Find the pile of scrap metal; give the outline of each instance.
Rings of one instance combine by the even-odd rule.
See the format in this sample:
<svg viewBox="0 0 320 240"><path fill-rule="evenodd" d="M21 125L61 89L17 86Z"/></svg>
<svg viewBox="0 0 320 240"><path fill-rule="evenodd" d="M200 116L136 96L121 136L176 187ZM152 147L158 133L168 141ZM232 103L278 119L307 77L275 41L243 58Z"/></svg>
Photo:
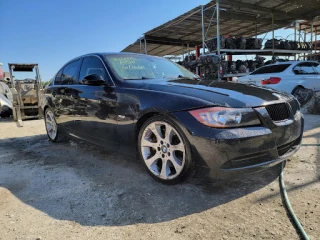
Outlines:
<svg viewBox="0 0 320 240"><path fill-rule="evenodd" d="M307 112L313 114L320 114L320 92L316 92L318 93L314 93L313 96L309 102L306 107Z"/></svg>
<svg viewBox="0 0 320 240"><path fill-rule="evenodd" d="M247 73L252 72L261 67L265 65L265 58L260 56L256 56L255 59L256 60L244 60L246 61L241 60L233 61L222 61L223 72L224 74L228 74Z"/></svg>
<svg viewBox="0 0 320 240"><path fill-rule="evenodd" d="M262 45L263 39L259 38L251 38L237 37L231 36L225 37L221 36L220 39L220 47L224 49L261 49ZM208 49L212 52L216 51L217 47L217 37L214 37L207 42Z"/></svg>
<svg viewBox="0 0 320 240"><path fill-rule="evenodd" d="M199 67L202 73L205 73L205 77L209 79L218 79L218 74L219 65L221 66L220 73L221 78L226 74L230 74L245 73L251 72L265 65L265 58L260 56L256 56L254 60L249 60L243 61L239 60L235 61L228 61L222 60L226 57L223 55L219 56L214 54L201 55L197 60L195 55L194 54L185 57L184 61L178 63L193 72L196 72L196 68Z"/></svg>
<svg viewBox="0 0 320 240"><path fill-rule="evenodd" d="M189 62L187 56L184 61L181 64L186 68L193 72L195 72L197 67L199 67L200 68L202 73L204 73L205 78L212 79L218 79L218 72L219 66L221 62L221 57L217 55L209 54L205 55L201 55L197 60L194 55L189 56Z"/></svg>
<svg viewBox="0 0 320 240"><path fill-rule="evenodd" d="M300 103L301 107L303 113L320 114L320 92L314 92L314 91L310 89L306 89L300 88L302 89L299 89L295 96L297 96L296 97Z"/></svg>

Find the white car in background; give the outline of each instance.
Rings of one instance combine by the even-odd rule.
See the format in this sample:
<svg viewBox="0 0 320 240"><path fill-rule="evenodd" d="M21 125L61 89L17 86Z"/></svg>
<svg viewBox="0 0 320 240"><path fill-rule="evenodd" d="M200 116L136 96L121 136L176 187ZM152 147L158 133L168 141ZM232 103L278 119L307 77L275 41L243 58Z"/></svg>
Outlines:
<svg viewBox="0 0 320 240"><path fill-rule="evenodd" d="M320 63L313 61L288 61L286 62L280 62L262 67L256 70L250 74L243 77L240 77L236 80L241 83L249 83L261 86L264 86L289 93L294 95L300 100L298 96L301 95L301 89L309 89L315 92L320 91Z"/></svg>

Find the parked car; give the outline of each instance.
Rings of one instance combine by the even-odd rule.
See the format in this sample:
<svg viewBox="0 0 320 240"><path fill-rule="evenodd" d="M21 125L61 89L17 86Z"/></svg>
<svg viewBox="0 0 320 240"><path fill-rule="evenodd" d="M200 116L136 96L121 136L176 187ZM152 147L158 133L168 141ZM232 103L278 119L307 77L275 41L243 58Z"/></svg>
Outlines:
<svg viewBox="0 0 320 240"><path fill-rule="evenodd" d="M238 78L238 82L245 83L250 83L255 84L261 86L265 86L288 93L292 94L297 97L302 104L303 105L310 100L312 96L312 91L310 95L307 91L300 91L303 89L308 89L316 92L320 90L320 63L313 61L290 61L286 62L280 62L262 67L258 69L250 74L246 76Z"/></svg>
<svg viewBox="0 0 320 240"><path fill-rule="evenodd" d="M173 184L185 180L194 174L216 178L232 177L261 170L279 163L298 150L301 142L303 129L303 116L299 110L299 104L293 96L277 91L244 84L203 80L179 65L163 58L131 53L97 53L77 57L63 66L54 77L52 82L44 91L42 106L47 134L51 141L56 142L67 134L93 143L105 148L113 149L133 156L137 154L151 176L163 183Z"/></svg>

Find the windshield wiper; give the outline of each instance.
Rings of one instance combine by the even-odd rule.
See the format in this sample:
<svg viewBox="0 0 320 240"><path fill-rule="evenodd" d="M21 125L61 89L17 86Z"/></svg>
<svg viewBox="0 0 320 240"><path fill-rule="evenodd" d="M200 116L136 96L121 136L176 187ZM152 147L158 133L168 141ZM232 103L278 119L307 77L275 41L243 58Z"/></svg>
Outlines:
<svg viewBox="0 0 320 240"><path fill-rule="evenodd" d="M152 78L143 76L140 78L124 78L124 80L141 80L150 79L154 79L156 78Z"/></svg>
<svg viewBox="0 0 320 240"><path fill-rule="evenodd" d="M183 79L190 80L201 80L201 78L200 77L196 77L192 78L193 77L187 77L180 75L176 76L178 77L173 77L167 76L169 77L163 77L171 80L180 80L178 79L183 80Z"/></svg>

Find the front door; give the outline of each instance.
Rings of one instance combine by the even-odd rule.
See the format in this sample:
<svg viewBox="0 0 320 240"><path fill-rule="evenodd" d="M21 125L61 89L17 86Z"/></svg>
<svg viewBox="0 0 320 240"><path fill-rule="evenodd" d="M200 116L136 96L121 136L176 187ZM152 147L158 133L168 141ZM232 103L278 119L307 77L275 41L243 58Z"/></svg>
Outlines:
<svg viewBox="0 0 320 240"><path fill-rule="evenodd" d="M117 106L117 102L115 90L115 86L112 86L110 79L102 62L101 59L95 56L84 57L80 71L79 80L83 80L87 76L93 74L101 75L106 82L106 85L100 86L90 86L79 83L74 86L75 92L76 93L73 97L74 105L73 114L74 112L74 120L71 126L72 133L77 136L103 146L114 148L118 143L116 136L117 136L117 124L116 120L115 109Z"/></svg>

